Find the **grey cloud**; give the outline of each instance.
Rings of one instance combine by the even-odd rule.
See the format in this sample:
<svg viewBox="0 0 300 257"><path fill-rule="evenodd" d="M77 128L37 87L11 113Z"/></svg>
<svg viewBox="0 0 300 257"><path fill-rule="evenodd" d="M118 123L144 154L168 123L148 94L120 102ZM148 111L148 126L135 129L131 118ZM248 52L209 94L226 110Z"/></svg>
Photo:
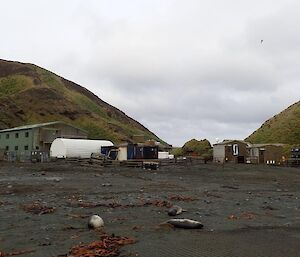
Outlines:
<svg viewBox="0 0 300 257"><path fill-rule="evenodd" d="M7 39L0 42L0 57L21 61L32 62L49 69L88 88L104 100L121 109L170 143L180 145L192 138L207 138L213 141L217 138L243 138L259 127L262 122L298 99L298 92L300 49L300 19L298 14L299 4L293 0L279 0L275 2L270 0L252 1L217 0L207 1L140 1L136 0L129 3L122 1L45 1L19 1L13 0L6 3L6 12L0 18L0 26ZM13 18L9 13L17 3L20 7Z"/></svg>

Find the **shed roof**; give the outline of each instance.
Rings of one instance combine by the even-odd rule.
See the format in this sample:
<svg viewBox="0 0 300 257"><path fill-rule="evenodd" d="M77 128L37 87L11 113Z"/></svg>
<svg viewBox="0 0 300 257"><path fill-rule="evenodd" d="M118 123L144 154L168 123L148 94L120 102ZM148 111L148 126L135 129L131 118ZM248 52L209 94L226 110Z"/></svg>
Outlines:
<svg viewBox="0 0 300 257"><path fill-rule="evenodd" d="M282 146L284 146L284 144L278 143L266 143L262 144L253 144L249 147L254 148L260 147L271 146L279 146L277 147Z"/></svg>
<svg viewBox="0 0 300 257"><path fill-rule="evenodd" d="M235 142L237 142L241 143L246 144L248 148L256 148L268 146L278 146L276 147L284 146L284 144L278 143L270 143L256 144L252 144L248 142L241 140L223 140L222 142L214 144L214 146L217 145L224 145L231 144Z"/></svg>
<svg viewBox="0 0 300 257"><path fill-rule="evenodd" d="M75 126L64 123L66 122L58 121L52 121L54 122L50 122L37 124L26 125L12 128L1 130L0 129L0 133L4 132L8 132L22 130L32 129L41 127L53 125L58 124L63 124L77 128ZM81 129L80 130L85 132L87 132Z"/></svg>
<svg viewBox="0 0 300 257"><path fill-rule="evenodd" d="M236 142L242 143L248 145L248 146L251 145L250 143L242 140L223 140L222 142L214 144L215 145L225 145Z"/></svg>

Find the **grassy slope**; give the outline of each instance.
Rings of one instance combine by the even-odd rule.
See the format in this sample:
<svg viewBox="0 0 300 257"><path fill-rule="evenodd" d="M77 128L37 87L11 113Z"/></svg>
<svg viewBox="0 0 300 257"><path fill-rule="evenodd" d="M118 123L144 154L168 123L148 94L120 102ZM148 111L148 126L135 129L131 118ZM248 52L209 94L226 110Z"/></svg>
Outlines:
<svg viewBox="0 0 300 257"><path fill-rule="evenodd" d="M176 155L174 156L179 156L196 155L201 156L208 159L212 156L212 147L209 141L205 139L201 140L192 139L184 144L183 147L179 148L173 148L172 154Z"/></svg>
<svg viewBox="0 0 300 257"><path fill-rule="evenodd" d="M286 109L272 118L268 120L257 130L248 137L247 136L246 140L254 143L282 143L291 145L300 144L300 102L297 102Z"/></svg>
<svg viewBox="0 0 300 257"><path fill-rule="evenodd" d="M90 138L106 138L115 142L130 141L133 135L139 135L143 134L147 139L155 139L163 142L149 130L139 123L127 116L121 111L106 103L84 88L72 82L66 80L50 72L35 65L4 61L0 60L0 129L27 124L61 120L87 130Z"/></svg>

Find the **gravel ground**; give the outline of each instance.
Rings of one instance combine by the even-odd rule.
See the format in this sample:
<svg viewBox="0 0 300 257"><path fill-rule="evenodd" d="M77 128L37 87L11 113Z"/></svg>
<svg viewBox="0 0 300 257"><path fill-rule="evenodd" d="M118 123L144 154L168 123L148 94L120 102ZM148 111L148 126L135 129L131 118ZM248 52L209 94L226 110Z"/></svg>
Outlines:
<svg viewBox="0 0 300 257"><path fill-rule="evenodd" d="M6 253L23 250L34 250L34 252L21 255L42 257L55 256L68 253L69 249L81 242L87 243L99 240L99 234L87 228L87 218L93 214L98 214L104 219L106 232L121 236L129 236L137 239L137 243L122 248L122 255L127 256L137 256L150 257L163 256L240 257L300 257L300 169L281 167L246 165L231 165L219 166L210 164L163 167L155 172L136 168L103 168L83 167L73 164L58 163L38 164L8 164L0 163L0 250ZM188 211L178 216L202 221L204 229L196 230L176 229L159 225L169 219L166 206L156 205L178 204ZM34 202L46 206L55 208L54 212L42 214L34 214L26 212L23 207Z"/></svg>

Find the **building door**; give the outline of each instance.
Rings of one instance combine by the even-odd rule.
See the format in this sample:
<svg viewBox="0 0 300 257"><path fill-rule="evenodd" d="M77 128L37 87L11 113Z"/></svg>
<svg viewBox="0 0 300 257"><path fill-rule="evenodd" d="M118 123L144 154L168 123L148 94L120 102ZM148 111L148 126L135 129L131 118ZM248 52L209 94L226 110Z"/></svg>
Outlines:
<svg viewBox="0 0 300 257"><path fill-rule="evenodd" d="M264 150L259 150L259 163L264 163Z"/></svg>
<svg viewBox="0 0 300 257"><path fill-rule="evenodd" d="M238 160L237 158L238 162L239 163L245 163L245 159L244 156L238 156Z"/></svg>

